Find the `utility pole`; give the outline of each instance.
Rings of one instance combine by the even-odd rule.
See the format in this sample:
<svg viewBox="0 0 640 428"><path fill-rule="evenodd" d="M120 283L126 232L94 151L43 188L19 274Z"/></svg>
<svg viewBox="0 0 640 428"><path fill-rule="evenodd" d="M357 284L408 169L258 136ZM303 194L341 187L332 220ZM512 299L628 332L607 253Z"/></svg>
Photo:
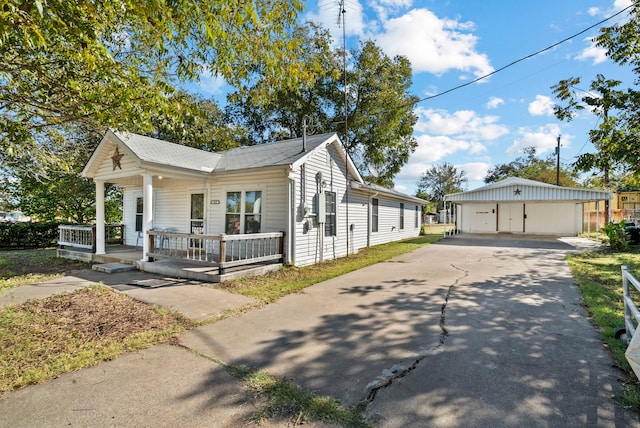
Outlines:
<svg viewBox="0 0 640 428"><path fill-rule="evenodd" d="M557 139L557 143L556 152L557 158L556 179L556 185L559 186L560 184L560 145L561 137L562 136L558 135Z"/></svg>

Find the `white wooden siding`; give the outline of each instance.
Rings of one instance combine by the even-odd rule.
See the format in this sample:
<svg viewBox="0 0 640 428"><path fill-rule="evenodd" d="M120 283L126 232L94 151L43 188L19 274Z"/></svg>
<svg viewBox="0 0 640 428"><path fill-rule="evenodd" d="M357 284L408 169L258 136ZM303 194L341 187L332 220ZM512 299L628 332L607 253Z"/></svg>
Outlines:
<svg viewBox="0 0 640 428"><path fill-rule="evenodd" d="M261 232L281 232L287 230L287 177L281 171L229 176L214 177L212 182L210 200L216 203L209 203L210 214L208 220L209 233L216 234L225 233L226 199L228 192L234 192L261 191L263 200L262 204Z"/></svg>

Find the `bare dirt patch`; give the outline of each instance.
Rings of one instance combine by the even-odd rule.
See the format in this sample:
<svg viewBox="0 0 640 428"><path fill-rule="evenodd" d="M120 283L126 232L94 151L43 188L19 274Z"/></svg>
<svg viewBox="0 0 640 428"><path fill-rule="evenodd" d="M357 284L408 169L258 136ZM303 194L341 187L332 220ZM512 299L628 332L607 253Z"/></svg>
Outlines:
<svg viewBox="0 0 640 428"><path fill-rule="evenodd" d="M97 285L70 293L30 302L0 311L0 394L56 376L62 373L93 365L101 361L112 359L123 353L143 349L158 343L175 341L176 336L190 326L190 322L177 314L143 303L103 286Z"/></svg>
<svg viewBox="0 0 640 428"><path fill-rule="evenodd" d="M108 339L121 340L134 333L165 330L176 323L176 319L168 313L160 313L150 305L134 300L123 294L100 288L96 288L87 290L26 303L23 309L48 322L46 326L38 326L48 330L56 330L84 340L103 340Z"/></svg>

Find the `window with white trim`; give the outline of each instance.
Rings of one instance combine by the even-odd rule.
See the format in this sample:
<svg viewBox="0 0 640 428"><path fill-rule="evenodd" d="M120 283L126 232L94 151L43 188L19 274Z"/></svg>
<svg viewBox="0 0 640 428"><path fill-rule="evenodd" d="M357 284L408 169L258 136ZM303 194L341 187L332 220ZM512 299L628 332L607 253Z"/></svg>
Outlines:
<svg viewBox="0 0 640 428"><path fill-rule="evenodd" d="M402 230L404 229L404 203L400 203L400 218L399 229Z"/></svg>
<svg viewBox="0 0 640 428"><path fill-rule="evenodd" d="M337 236L336 225L336 192L327 191L325 194L325 236Z"/></svg>
<svg viewBox="0 0 640 428"><path fill-rule="evenodd" d="M372 223L371 228L371 232L378 232L379 214L379 200L376 198L372 198L372 216L371 221Z"/></svg>
<svg viewBox="0 0 640 428"><path fill-rule="evenodd" d="M235 191L233 192L227 192L225 226L225 230L227 234L243 234L261 233L262 217L262 191Z"/></svg>

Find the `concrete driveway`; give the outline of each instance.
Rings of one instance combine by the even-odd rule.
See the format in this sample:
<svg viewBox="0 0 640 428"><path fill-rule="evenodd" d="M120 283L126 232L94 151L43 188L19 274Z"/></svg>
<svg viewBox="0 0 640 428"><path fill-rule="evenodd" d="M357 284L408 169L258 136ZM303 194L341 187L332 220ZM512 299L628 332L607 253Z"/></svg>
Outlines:
<svg viewBox="0 0 640 428"><path fill-rule="evenodd" d="M370 416L384 427L465 426L640 426L638 415L619 406L611 397L619 391L622 373L612 368L610 358L585 315L578 292L564 258L567 253L584 249L592 244L582 240L538 240L457 236L386 262L324 282L297 295L288 296L271 305L236 318L193 330L181 338L181 344L233 364L244 364L287 378L320 394L334 396L349 406L368 399Z"/></svg>
<svg viewBox="0 0 640 428"><path fill-rule="evenodd" d="M564 257L569 252L582 250L592 244L581 240L537 240L460 235L379 264L322 283L241 316L191 330L180 337L180 344L190 350L164 345L83 370L10 394L0 401L0 426L243 426L260 404L240 384L204 355L230 363L262 369L322 394L336 397L348 406L367 399L369 416L381 427L572 427L640 427L638 414L617 404L611 397L620 390L623 373L611 367L611 360L586 317Z"/></svg>

